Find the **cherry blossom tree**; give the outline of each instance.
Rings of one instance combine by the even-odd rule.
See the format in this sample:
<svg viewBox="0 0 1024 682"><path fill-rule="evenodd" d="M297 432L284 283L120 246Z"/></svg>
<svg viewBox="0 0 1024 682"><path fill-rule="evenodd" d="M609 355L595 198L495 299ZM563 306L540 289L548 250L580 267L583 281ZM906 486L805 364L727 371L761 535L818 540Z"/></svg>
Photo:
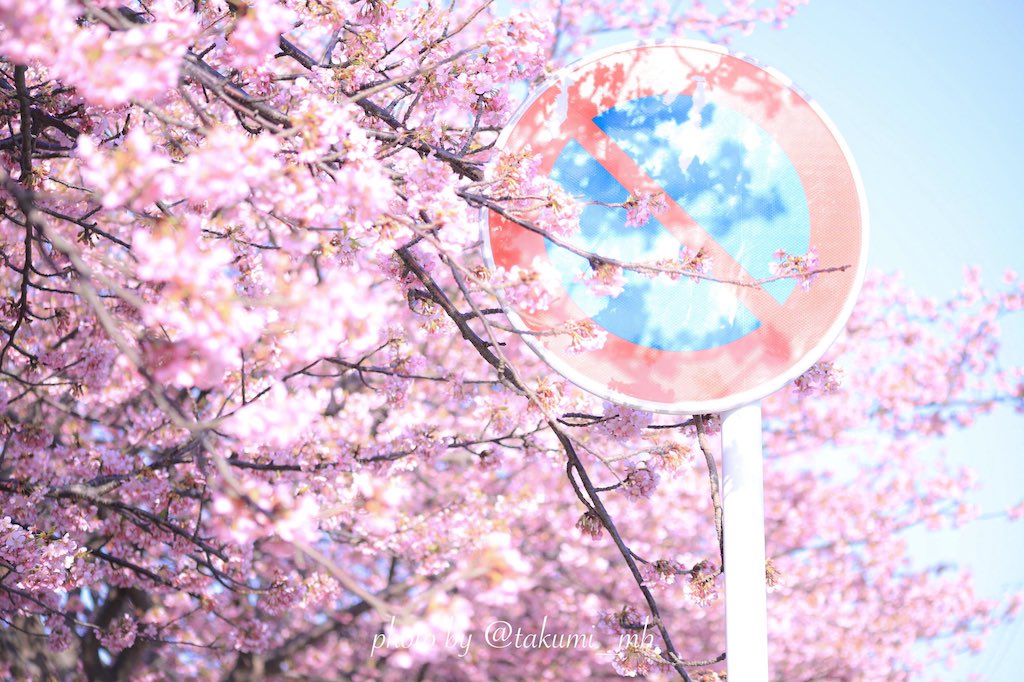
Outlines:
<svg viewBox="0 0 1024 682"><path fill-rule="evenodd" d="M452 3L321 0L0 0L0 225L3 295L0 317L0 677L7 679L291 679L420 680L719 679L725 663L715 415L672 418L603 403L551 374L504 319L499 297L524 310L544 308L553 284L544 268L492 272L480 256L479 211L498 211L559 241L578 227L576 199L538 173L535 158L496 151L495 141L524 91L609 30L723 40L761 24L781 27L801 2L734 0L715 10L699 4L559 1ZM980 600L967 573L952 567L913 568L901 531L917 525L964 524L982 512L964 502L974 483L969 471L922 465L918 456L933 441L1002 404L1024 408L1022 371L1000 363L998 323L1021 309L1024 288L1011 272L999 290L987 290L971 269L960 292L945 302L919 297L891 276L872 276L846 331L822 362L764 403L771 664L774 680L916 680L928 662L979 649L989 628L1015 615L1021 599ZM685 249L676 260L651 265L596 261L588 277L596 293L614 296L625 267L664 277L714 278L714 263ZM816 258L778 253L773 272L815 287ZM617 208L640 227L665 206L659 196L636 196ZM603 344L603 329L582 322L559 329L582 354Z"/></svg>

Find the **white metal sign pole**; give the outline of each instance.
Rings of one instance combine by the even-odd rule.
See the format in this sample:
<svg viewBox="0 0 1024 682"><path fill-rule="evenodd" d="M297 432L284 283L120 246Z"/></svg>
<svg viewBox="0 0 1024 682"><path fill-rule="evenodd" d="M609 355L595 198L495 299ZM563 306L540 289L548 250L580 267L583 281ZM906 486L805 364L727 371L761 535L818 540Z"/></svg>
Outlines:
<svg viewBox="0 0 1024 682"><path fill-rule="evenodd" d="M727 673L730 682L768 682L766 600L764 506L761 409L759 401L722 414L723 494Z"/></svg>

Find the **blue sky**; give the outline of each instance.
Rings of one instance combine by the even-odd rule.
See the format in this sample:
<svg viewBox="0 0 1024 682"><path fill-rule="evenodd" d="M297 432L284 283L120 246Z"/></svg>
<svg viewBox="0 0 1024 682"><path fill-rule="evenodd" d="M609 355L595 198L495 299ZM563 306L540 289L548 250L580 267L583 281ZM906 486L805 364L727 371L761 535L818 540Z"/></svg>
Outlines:
<svg viewBox="0 0 1024 682"><path fill-rule="evenodd" d="M1024 131L1020 125L1024 107L1024 60L1019 49L1020 26L1024 24L1024 2L961 3L919 0L845 2L840 0L813 0L781 31L759 28L753 35L736 38L733 48L779 69L822 105L847 140L860 169L870 205L872 240L869 262L873 268L902 271L908 284L929 295L948 296L961 284L964 265L980 265L986 284L996 285L1006 269L1024 270L1021 216L1024 212ZM992 597L1024 589L1024 526L982 520L957 531L917 532L910 535L915 558L923 565L943 561L972 567L982 596ZM1024 417L1004 409L939 444L935 452L976 468L982 486L973 499L985 512L1000 511L1024 496ZM954 670L934 669L935 678L964 681L973 672L986 682L1018 682L1024 666L1024 623L1019 621L995 632L981 655L963 659ZM1005 324L1004 341L1015 364L1024 363L1024 319Z"/></svg>

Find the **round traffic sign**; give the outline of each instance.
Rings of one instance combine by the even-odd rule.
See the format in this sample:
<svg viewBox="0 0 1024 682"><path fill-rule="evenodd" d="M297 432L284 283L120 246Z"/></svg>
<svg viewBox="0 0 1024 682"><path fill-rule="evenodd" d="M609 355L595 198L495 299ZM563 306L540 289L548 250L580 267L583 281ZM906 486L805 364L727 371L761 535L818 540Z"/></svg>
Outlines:
<svg viewBox="0 0 1024 682"><path fill-rule="evenodd" d="M606 50L563 69L525 103L498 140L499 149L537 153L540 170L585 204L577 232L559 243L489 210L483 245L490 264L503 269L535 267L538 258L560 274L560 287L547 310L505 309L525 340L555 370L584 389L609 400L641 409L686 414L724 411L761 399L808 369L826 350L847 321L863 278L867 248L867 211L860 180L847 148L829 119L782 75L714 45L689 41L630 44ZM588 318L608 335L602 349L571 353L569 336L536 334ZM604 258L641 267L622 269L619 294L596 293L589 283ZM642 265L680 259L680 253L711 267L688 277L652 276ZM779 261L813 252L818 258L813 277L779 277ZM665 206L642 226L628 216L628 206L658 196Z"/></svg>

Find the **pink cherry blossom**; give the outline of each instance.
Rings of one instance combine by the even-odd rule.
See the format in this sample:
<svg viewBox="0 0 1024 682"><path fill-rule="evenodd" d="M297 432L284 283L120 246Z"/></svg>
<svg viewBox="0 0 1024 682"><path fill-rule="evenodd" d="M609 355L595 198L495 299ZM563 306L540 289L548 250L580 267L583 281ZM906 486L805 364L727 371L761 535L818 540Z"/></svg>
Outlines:
<svg viewBox="0 0 1024 682"><path fill-rule="evenodd" d="M645 466L629 466L626 470L626 477L623 483L623 490L627 496L633 499L649 498L653 493L660 479L658 472Z"/></svg>
<svg viewBox="0 0 1024 682"><path fill-rule="evenodd" d="M612 660L612 664L617 673L625 677L645 677L656 671L661 666L660 647L648 645L641 643L630 643L625 648L615 651Z"/></svg>
<svg viewBox="0 0 1024 682"><path fill-rule="evenodd" d="M666 559L660 559L652 563L641 564L641 573L645 579L645 584L650 587L663 587L675 584L676 576L686 572L683 566L677 561Z"/></svg>
<svg viewBox="0 0 1024 682"><path fill-rule="evenodd" d="M774 254L775 261L771 262L768 267L770 274L774 277L785 278L792 277L798 280L802 289L807 290L818 274L814 271L818 268L818 256L816 248L811 247L805 255L792 255L780 250Z"/></svg>
<svg viewBox="0 0 1024 682"><path fill-rule="evenodd" d="M685 274L689 274L691 282L700 282L700 278L708 278L712 273L712 267L714 260L705 249L700 248L695 251L686 245L679 252L679 265ZM672 279L676 279L675 275L671 273Z"/></svg>
<svg viewBox="0 0 1024 682"><path fill-rule="evenodd" d="M666 203L664 195L660 193L654 194L641 193L628 199L625 205L627 212L626 227L642 227L648 224L653 215L666 210Z"/></svg>
<svg viewBox="0 0 1024 682"><path fill-rule="evenodd" d="M794 387L801 392L812 392L831 393L839 390L842 382L842 369L827 361L819 361L794 381Z"/></svg>
<svg viewBox="0 0 1024 682"><path fill-rule="evenodd" d="M529 270L514 266L508 271L499 269L494 275L491 281L503 288L505 299L513 308L520 308L528 313L549 309L554 294L559 290L560 277L549 262L536 258Z"/></svg>
<svg viewBox="0 0 1024 682"><path fill-rule="evenodd" d="M225 58L233 67L242 68L258 66L278 49L278 40L280 35L289 31L294 25L299 16L289 8L264 0L243 4L235 17L234 24L228 31Z"/></svg>
<svg viewBox="0 0 1024 682"><path fill-rule="evenodd" d="M603 530L603 525L595 512L588 510L579 519L576 524L576 528L582 533L593 538L599 538Z"/></svg>
<svg viewBox="0 0 1024 682"><path fill-rule="evenodd" d="M593 321L588 319L570 323L566 326L566 332L570 338L569 351L573 353L581 353L602 348L607 340L608 332L598 327Z"/></svg>
<svg viewBox="0 0 1024 682"><path fill-rule="evenodd" d="M584 282L595 296L606 296L614 298L622 293L627 282L620 267L606 263L602 263L575 278L579 281Z"/></svg>

